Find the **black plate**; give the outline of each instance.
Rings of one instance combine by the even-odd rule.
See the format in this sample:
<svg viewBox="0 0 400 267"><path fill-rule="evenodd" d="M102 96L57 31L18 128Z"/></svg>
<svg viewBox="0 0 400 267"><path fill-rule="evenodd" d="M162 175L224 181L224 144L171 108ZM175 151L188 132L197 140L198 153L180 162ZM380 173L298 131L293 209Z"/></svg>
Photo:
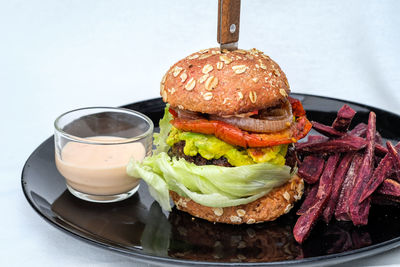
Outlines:
<svg viewBox="0 0 400 267"><path fill-rule="evenodd" d="M34 151L25 164L22 175L22 186L24 194L34 210L48 222L67 233L96 245L131 256L138 261L176 265L228 265L232 264L249 266L270 265L318 265L342 262L379 253L400 245L400 209L395 207L371 206L368 227L353 227L351 223L333 223L328 226L321 223L317 224L311 235L303 245L296 244L291 231L297 219L293 211L274 222L252 225L237 226L213 224L190 216L175 209L170 213L162 212L159 206L148 193L146 184L142 182L138 194L125 201L109 204L99 204L86 202L73 197L66 189L64 180L55 167L53 138L50 137ZM377 113L377 128L384 138L394 142L400 140L400 127L393 127L400 124L400 116L369 106L329 98L299 94L294 94L304 105L309 119L329 124L334 120L337 111L345 102L358 112L352 123L367 122L368 112L372 110ZM164 103L158 98L125 106L146 114L153 120L156 126L163 112Z"/></svg>

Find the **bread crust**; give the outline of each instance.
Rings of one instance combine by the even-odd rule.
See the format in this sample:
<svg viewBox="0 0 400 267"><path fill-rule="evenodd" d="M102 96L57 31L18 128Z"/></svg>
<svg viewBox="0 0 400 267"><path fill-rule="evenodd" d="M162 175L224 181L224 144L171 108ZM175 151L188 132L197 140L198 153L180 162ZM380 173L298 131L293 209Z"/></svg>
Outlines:
<svg viewBox="0 0 400 267"><path fill-rule="evenodd" d="M299 176L294 175L291 180L280 187L274 189L266 195L250 203L232 207L218 208L214 208L201 205L188 198L179 196L176 192L170 191L170 194L177 208L178 209L187 212L193 216L207 220L211 222L215 222L231 224L241 224L245 223L250 224L276 220L279 216L288 213L292 208L295 202L302 198L304 187L304 182Z"/></svg>
<svg viewBox="0 0 400 267"><path fill-rule="evenodd" d="M290 92L289 85L286 76L277 63L257 49L229 51L225 50L221 52L219 48L211 48L194 53L179 61L170 68L161 81L160 93L164 101L169 103L172 107L210 114L225 115L239 114L277 105L285 100Z"/></svg>

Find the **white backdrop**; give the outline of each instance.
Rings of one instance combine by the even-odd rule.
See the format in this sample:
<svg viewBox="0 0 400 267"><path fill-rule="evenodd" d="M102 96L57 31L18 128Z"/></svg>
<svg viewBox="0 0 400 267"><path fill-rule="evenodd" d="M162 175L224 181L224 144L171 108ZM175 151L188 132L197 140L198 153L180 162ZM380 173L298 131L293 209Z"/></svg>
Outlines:
<svg viewBox="0 0 400 267"><path fill-rule="evenodd" d="M158 96L160 79L169 66L179 59L197 50L216 46L217 0L190 1L162 0L145 1L63 0L54 1L0 0L0 81L2 118L0 140L3 150L0 157L0 208L3 213L0 225L0 265L64 266L127 266L138 265L131 259L92 246L72 238L48 225L29 206L20 190L20 175L24 162L32 151L53 132L52 124L57 115L70 109L88 106L117 106ZM339 1L242 0L242 10L239 47L246 49L256 47L276 60L287 75L293 92L315 94L356 101L400 113L400 15L400 1L367 1L363 0ZM400 248L387 253L352 263L352 266L391 264L400 262Z"/></svg>

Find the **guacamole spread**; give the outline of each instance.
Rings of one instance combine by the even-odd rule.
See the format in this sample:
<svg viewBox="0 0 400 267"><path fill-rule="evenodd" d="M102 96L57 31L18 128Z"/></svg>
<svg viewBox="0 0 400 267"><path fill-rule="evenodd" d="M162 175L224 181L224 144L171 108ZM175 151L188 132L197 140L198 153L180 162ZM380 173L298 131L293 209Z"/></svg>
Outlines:
<svg viewBox="0 0 400 267"><path fill-rule="evenodd" d="M194 156L199 154L204 158L209 160L212 159L218 159L222 156L226 158L231 165L236 166L240 166L266 162L278 165L285 165L285 157L288 145L281 145L263 148L250 148L246 149L231 145L217 138L213 135L207 135L199 133L188 132L180 131L173 126L167 140L167 144L171 146L180 141L185 141L184 154L188 156Z"/></svg>

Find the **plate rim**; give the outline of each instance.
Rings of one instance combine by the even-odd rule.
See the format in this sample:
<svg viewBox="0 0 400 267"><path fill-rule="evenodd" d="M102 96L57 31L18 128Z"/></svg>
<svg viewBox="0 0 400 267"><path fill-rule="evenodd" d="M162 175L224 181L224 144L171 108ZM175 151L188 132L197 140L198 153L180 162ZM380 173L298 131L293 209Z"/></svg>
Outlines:
<svg viewBox="0 0 400 267"><path fill-rule="evenodd" d="M369 246L348 251L332 254L318 256L294 260L288 260L272 262L221 262L189 260L146 254L139 251L131 250L117 245L111 246L94 239L79 234L77 228L67 228L59 223L42 213L28 193L28 185L25 178L27 169L30 168L29 163L34 156L39 152L41 148L45 146L55 138L53 134L40 144L29 156L25 162L21 174L21 185L24 196L30 205L37 214L49 224L67 234L77 239L107 250L119 253L119 254L136 260L145 263L160 263L174 266L178 265L183 266L187 265L210 266L262 266L305 265L309 266L316 265L334 263L342 263L375 255L383 252L388 251L400 246L400 236ZM369 105L332 97L301 93L292 93L293 96L300 96L321 98L329 100L344 102L348 104L353 104L364 108L377 110L383 112L399 117L399 114ZM162 100L158 97L134 102L120 107L126 107L143 103Z"/></svg>

